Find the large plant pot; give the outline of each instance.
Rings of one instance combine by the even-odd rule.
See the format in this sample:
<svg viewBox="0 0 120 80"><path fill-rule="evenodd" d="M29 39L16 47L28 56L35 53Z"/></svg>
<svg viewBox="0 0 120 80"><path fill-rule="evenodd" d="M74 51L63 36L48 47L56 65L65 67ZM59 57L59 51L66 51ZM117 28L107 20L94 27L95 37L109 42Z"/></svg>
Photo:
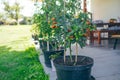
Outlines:
<svg viewBox="0 0 120 80"><path fill-rule="evenodd" d="M73 66L69 65L69 66L65 64L64 63L63 57L61 57L57 58L53 61L56 69L57 76L57 80L91 80L91 68L93 65L93 59L89 57L83 56L78 56L78 61L80 61L80 60L85 58L86 59L81 62L83 64L81 65L75 65ZM67 56L66 59L67 62L69 60L69 56ZM74 58L75 58L75 56L71 56Z"/></svg>
<svg viewBox="0 0 120 80"><path fill-rule="evenodd" d="M51 55L60 54L60 56L63 56L64 54L64 50L61 50L57 51L43 51L44 55L45 63L46 66L51 68L51 61L50 57Z"/></svg>

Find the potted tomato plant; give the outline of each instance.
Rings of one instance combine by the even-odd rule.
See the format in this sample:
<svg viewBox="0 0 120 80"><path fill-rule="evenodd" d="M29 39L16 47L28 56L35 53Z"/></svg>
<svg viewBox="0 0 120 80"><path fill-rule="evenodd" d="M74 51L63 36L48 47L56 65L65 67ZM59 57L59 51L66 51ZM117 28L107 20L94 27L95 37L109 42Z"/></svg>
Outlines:
<svg viewBox="0 0 120 80"><path fill-rule="evenodd" d="M54 7L54 10L55 14L53 14L54 19L53 20L52 22L57 22L57 27L53 28L56 40L57 38L61 44L64 45L64 56L62 57L58 57L53 60L55 61L53 61L56 68L57 78L57 80L91 80L91 69L93 65L93 59L89 57L80 55L78 55L78 47L80 46L82 48L86 46L86 42L87 38L86 37L89 30L93 30L94 28L92 24L91 25L91 20L87 11L85 9L84 12L81 8L81 0L53 0L51 1L55 2L57 7ZM75 44L76 46L75 48L76 52L74 55L72 52L72 47L71 49L72 44ZM69 55L66 55L66 50L69 49ZM61 30L61 33L57 33L58 28L61 28L58 30ZM59 3L59 6L57 6L57 3ZM54 26L52 23L51 26Z"/></svg>
<svg viewBox="0 0 120 80"><path fill-rule="evenodd" d="M35 39L36 36L38 41L39 39L40 47L40 48L44 48L46 46L46 42L44 41L42 37L43 37L42 29L40 29L42 25L41 23L42 21L41 20L45 17L40 17L42 16L38 13L35 13L32 18L32 22L33 22L31 30L32 34L32 35ZM40 23L40 21L41 21L41 22Z"/></svg>
<svg viewBox="0 0 120 80"><path fill-rule="evenodd" d="M58 28L57 23L56 21L55 23L55 18L53 16L54 11L54 7L53 4L55 3L49 0L44 0L43 4L42 2L42 7L38 9L40 10L39 12L41 13L38 13L36 18L34 19L39 28L40 34L39 32L40 36L43 36L39 39L42 39L42 48L43 46L42 50L44 54L45 62L45 63L47 67L51 67L50 56L58 53L62 53L59 55L63 55L64 51L65 50L61 50L59 42L59 40L55 38L55 34L56 35L55 33L54 35L55 31L59 33L60 33L60 30L62 29ZM53 24L52 26L50 25ZM53 30L54 29L56 30Z"/></svg>

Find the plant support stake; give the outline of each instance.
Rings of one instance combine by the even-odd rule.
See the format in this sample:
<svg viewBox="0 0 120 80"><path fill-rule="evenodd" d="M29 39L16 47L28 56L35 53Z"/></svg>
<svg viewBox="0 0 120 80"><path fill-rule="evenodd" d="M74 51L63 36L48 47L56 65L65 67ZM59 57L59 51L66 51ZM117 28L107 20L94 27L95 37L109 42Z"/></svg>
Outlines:
<svg viewBox="0 0 120 80"><path fill-rule="evenodd" d="M47 41L47 51L49 51L49 41Z"/></svg>
<svg viewBox="0 0 120 80"><path fill-rule="evenodd" d="M65 48L64 53L64 64L66 61L66 40L64 43Z"/></svg>
<svg viewBox="0 0 120 80"><path fill-rule="evenodd" d="M77 59L78 53L78 44L76 42L76 52L75 63L77 63Z"/></svg>

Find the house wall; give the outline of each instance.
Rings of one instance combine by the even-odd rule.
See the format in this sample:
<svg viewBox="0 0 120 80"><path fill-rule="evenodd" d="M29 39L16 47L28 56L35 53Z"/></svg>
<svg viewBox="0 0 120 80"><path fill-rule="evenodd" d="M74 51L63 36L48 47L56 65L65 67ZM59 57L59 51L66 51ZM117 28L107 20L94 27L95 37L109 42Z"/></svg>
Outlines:
<svg viewBox="0 0 120 80"><path fill-rule="evenodd" d="M110 18L114 18L118 19L118 15L120 18L120 0L91 0L91 11L93 14L93 20L103 20L104 22L108 22Z"/></svg>

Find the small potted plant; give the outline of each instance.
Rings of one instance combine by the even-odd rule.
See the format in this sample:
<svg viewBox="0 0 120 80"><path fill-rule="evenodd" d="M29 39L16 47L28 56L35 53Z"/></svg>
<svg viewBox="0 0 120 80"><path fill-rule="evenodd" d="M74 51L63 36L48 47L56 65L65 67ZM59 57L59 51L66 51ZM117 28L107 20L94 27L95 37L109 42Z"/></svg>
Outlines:
<svg viewBox="0 0 120 80"><path fill-rule="evenodd" d="M51 61L52 71L56 71L55 67L53 63L53 60L58 57L61 56L61 53L56 53L58 54L54 54L50 56Z"/></svg>
<svg viewBox="0 0 120 80"><path fill-rule="evenodd" d="M112 17L109 21L109 23L117 23L117 19L113 18Z"/></svg>
<svg viewBox="0 0 120 80"><path fill-rule="evenodd" d="M39 46L38 43L39 43L38 40L39 31L37 25L35 24L33 24L30 31L31 31L32 35L32 39L34 42L34 44Z"/></svg>

